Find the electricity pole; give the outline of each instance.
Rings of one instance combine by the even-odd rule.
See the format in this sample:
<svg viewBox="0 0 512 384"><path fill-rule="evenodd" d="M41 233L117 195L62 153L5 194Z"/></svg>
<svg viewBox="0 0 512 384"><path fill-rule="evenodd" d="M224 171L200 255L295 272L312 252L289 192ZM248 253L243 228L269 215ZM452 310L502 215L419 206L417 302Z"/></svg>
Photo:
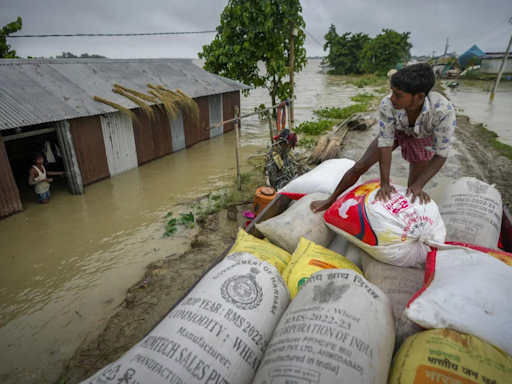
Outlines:
<svg viewBox="0 0 512 384"><path fill-rule="evenodd" d="M446 43L445 47L445 51L444 51L442 64L445 65L446 63L445 64L445 59L447 52L448 49L450 45L449 44L449 39L448 37ZM444 71L444 68L441 74L442 75Z"/></svg>
<svg viewBox="0 0 512 384"><path fill-rule="evenodd" d="M291 89L290 106L290 130L293 130L294 126L294 66L295 62L294 55L294 42L295 38L298 34L298 30L297 30L292 23L291 29L290 46L290 60L289 64L290 74L290 85Z"/></svg>
<svg viewBox="0 0 512 384"><path fill-rule="evenodd" d="M509 43L499 70L498 76L491 92L490 99L490 101L494 101L495 93L499 84L502 75L506 67L507 60L512 46L512 35ZM512 24L512 18L508 21Z"/></svg>

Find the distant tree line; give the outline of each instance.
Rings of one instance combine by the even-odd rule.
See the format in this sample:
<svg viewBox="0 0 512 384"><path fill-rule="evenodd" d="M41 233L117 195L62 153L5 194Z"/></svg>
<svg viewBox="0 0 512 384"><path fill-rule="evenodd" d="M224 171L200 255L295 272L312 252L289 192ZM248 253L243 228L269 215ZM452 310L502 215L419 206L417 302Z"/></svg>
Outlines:
<svg viewBox="0 0 512 384"><path fill-rule="evenodd" d="M95 54L90 55L86 53L84 53L79 56L74 55L73 53L67 52L62 52L62 55L57 55L56 58L105 58L107 57Z"/></svg>
<svg viewBox="0 0 512 384"><path fill-rule="evenodd" d="M331 24L328 32L325 36L325 41L324 50L329 52L327 58L332 69L329 73L342 75L349 74L366 74L370 73L380 75L384 75L391 69L395 68L396 64L400 62L407 62L411 58L410 51L412 45L409 41L410 32L399 33L391 29L383 29L381 33L372 39L367 33L355 33L349 32L339 35L336 30L335 26Z"/></svg>

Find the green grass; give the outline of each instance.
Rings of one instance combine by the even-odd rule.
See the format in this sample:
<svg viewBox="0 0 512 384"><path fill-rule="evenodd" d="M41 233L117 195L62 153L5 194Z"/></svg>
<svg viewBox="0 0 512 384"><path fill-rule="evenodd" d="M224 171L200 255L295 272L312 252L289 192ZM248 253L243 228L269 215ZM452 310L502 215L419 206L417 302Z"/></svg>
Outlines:
<svg viewBox="0 0 512 384"><path fill-rule="evenodd" d="M497 140L498 136L496 133L486 129L481 123L479 127L480 132L485 140L494 148L499 151L502 155L512 160L512 147Z"/></svg>
<svg viewBox="0 0 512 384"><path fill-rule="evenodd" d="M316 146L318 140L316 138L312 137L303 137L305 138L300 138L297 143L297 146L300 147L307 149L310 149Z"/></svg>
<svg viewBox="0 0 512 384"><path fill-rule="evenodd" d="M387 87L380 87L382 88L375 89L374 92L381 94L387 94L388 92L388 91Z"/></svg>
<svg viewBox="0 0 512 384"><path fill-rule="evenodd" d="M312 121L306 121L300 124L295 130L296 133L309 135L312 136L320 135L332 129L333 126L336 122L328 118L323 118L318 120ZM327 116L320 116L323 117L329 117Z"/></svg>
<svg viewBox="0 0 512 384"><path fill-rule="evenodd" d="M358 103L345 108L331 107L325 107L313 112L318 116L323 118L336 119L345 119L349 117L355 113L366 112L370 105L367 101L366 103Z"/></svg>
<svg viewBox="0 0 512 384"><path fill-rule="evenodd" d="M367 93L359 93L355 96L351 97L350 99L355 102L359 102L368 103L372 101L375 96L374 94L369 93L365 92Z"/></svg>
<svg viewBox="0 0 512 384"><path fill-rule="evenodd" d="M372 86L376 87L385 86L387 83L387 77L383 75L383 77L375 75L349 75L347 76L342 76L342 79L347 81L348 84L353 84L359 88L363 88L365 86Z"/></svg>

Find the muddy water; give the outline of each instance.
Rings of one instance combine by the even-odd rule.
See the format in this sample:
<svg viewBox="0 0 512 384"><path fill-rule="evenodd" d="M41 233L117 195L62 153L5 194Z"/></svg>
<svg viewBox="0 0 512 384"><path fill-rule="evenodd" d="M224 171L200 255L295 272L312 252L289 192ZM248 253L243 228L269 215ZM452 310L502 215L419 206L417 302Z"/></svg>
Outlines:
<svg viewBox="0 0 512 384"><path fill-rule="evenodd" d="M459 91L447 91L447 94L450 99L459 110L459 113L469 116L473 121L485 124L486 128L493 131L499 135L499 140L508 145L512 145L512 81L501 81L493 102L489 101L490 92L494 82L486 81L461 81L457 80L459 83Z"/></svg>
<svg viewBox="0 0 512 384"><path fill-rule="evenodd" d="M235 134L231 132L212 140L198 144L192 148L163 158L123 174L87 187L85 196L71 196L64 187L53 186L51 203L45 206L34 203L29 193L24 202L25 212L0 221L0 357L0 382L41 382L41 374L50 382L61 370L67 359L86 337L90 339L99 332L124 298L127 289L142 277L145 266L151 262L187 250L194 230L181 230L171 238L163 239L164 215L171 210L177 213L188 211L186 207L177 205L227 185L235 176ZM297 124L312 117L312 111L321 106L346 106L351 104L349 97L363 91L350 85L344 86L338 77L317 74L319 61L314 61L296 78L297 86L296 120ZM250 156L265 151L269 136L268 123L255 116L243 121L241 154L244 161ZM249 98L242 98L242 113L249 112L262 103L270 105L270 100L265 90L253 90Z"/></svg>

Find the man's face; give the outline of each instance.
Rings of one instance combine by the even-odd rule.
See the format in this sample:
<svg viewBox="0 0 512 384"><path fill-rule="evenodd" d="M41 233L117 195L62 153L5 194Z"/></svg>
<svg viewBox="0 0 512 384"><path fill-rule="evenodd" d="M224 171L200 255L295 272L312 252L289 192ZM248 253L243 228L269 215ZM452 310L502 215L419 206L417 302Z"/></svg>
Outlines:
<svg viewBox="0 0 512 384"><path fill-rule="evenodd" d="M390 99L395 109L401 109L410 108L414 103L414 97L411 93L407 93L393 86L391 86L392 94Z"/></svg>
<svg viewBox="0 0 512 384"><path fill-rule="evenodd" d="M41 157L39 158L38 158L34 160L37 165L43 165L44 161L45 160Z"/></svg>

